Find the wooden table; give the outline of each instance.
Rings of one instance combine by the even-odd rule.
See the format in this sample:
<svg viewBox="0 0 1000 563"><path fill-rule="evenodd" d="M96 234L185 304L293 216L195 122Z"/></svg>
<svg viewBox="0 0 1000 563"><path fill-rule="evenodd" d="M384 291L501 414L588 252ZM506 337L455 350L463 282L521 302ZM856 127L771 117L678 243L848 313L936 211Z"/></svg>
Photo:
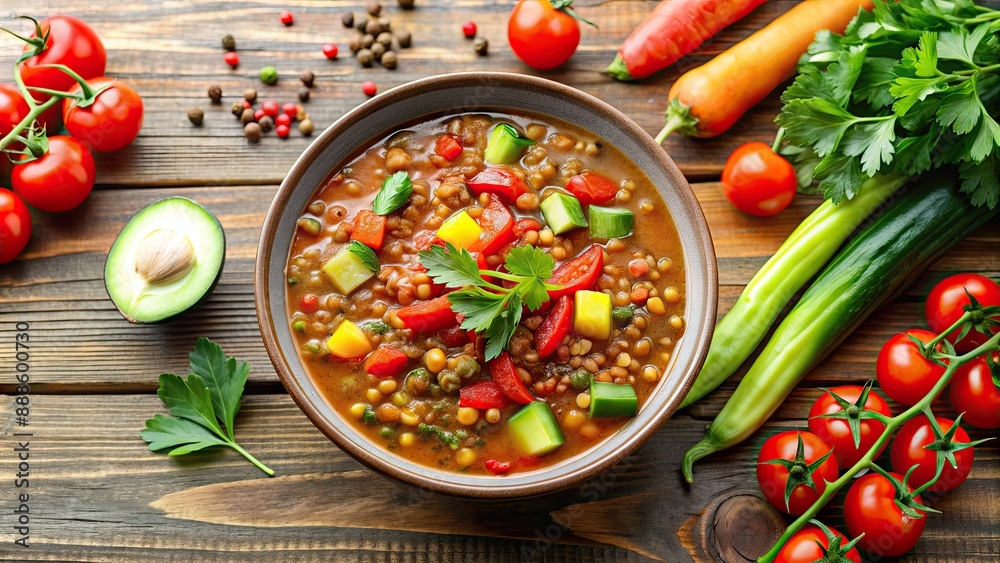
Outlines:
<svg viewBox="0 0 1000 563"><path fill-rule="evenodd" d="M95 560L172 559L183 561L465 560L737 560L757 553L781 522L762 508L752 471L757 449L766 436L779 429L804 428L806 412L819 386L861 382L872 377L876 351L892 332L921 324L921 300L935 280L960 269L1000 274L1000 229L983 229L934 266L915 288L864 325L802 383L762 431L741 446L697 465L697 485L684 486L677 470L682 452L697 440L735 387L735 381L671 420L643 448L612 471L580 487L537 499L485 503L447 498L404 487L359 465L318 432L287 396L263 350L253 306L253 267L260 226L279 182L309 140L295 133L286 141L269 134L259 146L248 146L228 107L251 85L267 98L294 100L300 70L311 68L318 78L308 110L320 128L365 99L359 83L371 78L383 89L428 75L470 69L537 73L518 62L505 43L505 21L513 0L417 1L418 9L404 13L388 5L393 24L411 29L415 48L401 52L398 70L362 69L350 58L339 16L346 10L363 11L362 2L308 0L236 2L202 0L116 1L41 0L18 7L37 16L70 12L93 24L108 48L108 72L134 85L146 100L145 129L132 147L99 158L98 188L82 207L60 216L34 212L35 236L21 259L0 269L0 393L12 393L16 323L30 323L30 426L14 426L14 396L3 395L0 423L0 560ZM176 194L192 197L216 213L225 228L228 244L226 270L212 296L198 311L173 323L155 326L129 325L106 298L102 273L107 250L130 215L152 200ZM172 459L148 451L138 435L145 419L165 409L154 393L160 372L186 373L186 356L198 336L208 336L253 367L236 434L243 445L278 473L269 479L231 450ZM771 139L778 102L774 95L725 136L712 141L668 140L666 149L690 179L711 225L719 260L722 314L752 275L818 201L801 197L787 213L765 221L740 214L722 199L716 180L728 153L742 141ZM620 42L656 3L637 0L579 1L579 13L602 27L584 30L581 48L566 68L541 74L611 101L652 134L660 129L668 86L683 71L702 63L796 3L773 0L658 77L636 85L618 84L602 73ZM945 515L933 515L910 560L1000 560L1000 456L993 442L979 449L971 479L956 492L930 500ZM13 545L15 495L30 492L30 550ZM14 489L16 432L30 431L30 489ZM477 57L459 27L471 18L491 43L489 57ZM223 62L219 39L228 32L237 39L242 65L233 72ZM11 69L17 44L7 36L0 38L0 68ZM282 80L265 88L254 76L264 65L276 65ZM330 40L339 43L344 54L337 62L324 60L319 47ZM185 113L195 105L205 108L205 126L194 129ZM224 88L225 104L210 105L205 90L213 83ZM288 29L277 22L279 10L294 10L296 24ZM837 498L824 518L840 527ZM27 29L8 18L3 25Z"/></svg>

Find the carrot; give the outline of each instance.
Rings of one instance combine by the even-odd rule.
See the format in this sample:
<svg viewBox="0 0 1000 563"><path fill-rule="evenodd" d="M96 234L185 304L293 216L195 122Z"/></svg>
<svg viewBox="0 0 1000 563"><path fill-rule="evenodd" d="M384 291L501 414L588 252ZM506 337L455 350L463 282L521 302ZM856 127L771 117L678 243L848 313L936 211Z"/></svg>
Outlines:
<svg viewBox="0 0 1000 563"><path fill-rule="evenodd" d="M365 209L360 211L355 218L354 229L351 236L351 240L355 240L364 244L376 250L380 249L383 243L386 229L386 217L378 215L370 210Z"/></svg>
<svg viewBox="0 0 1000 563"><path fill-rule="evenodd" d="M664 0L647 16L622 44L615 59L606 71L619 80L627 81L646 77L667 67L694 50L719 31L745 16L767 0Z"/></svg>
<svg viewBox="0 0 1000 563"><path fill-rule="evenodd" d="M703 65L681 76L674 84L669 93L669 106L666 113L667 123L656 139L661 143L671 133L676 131L686 135L705 138L717 136L730 128L746 111L766 97L770 92L794 74L800 56L805 53L818 31L826 29L840 34L862 8L871 10L874 0L804 0L768 25Z"/></svg>

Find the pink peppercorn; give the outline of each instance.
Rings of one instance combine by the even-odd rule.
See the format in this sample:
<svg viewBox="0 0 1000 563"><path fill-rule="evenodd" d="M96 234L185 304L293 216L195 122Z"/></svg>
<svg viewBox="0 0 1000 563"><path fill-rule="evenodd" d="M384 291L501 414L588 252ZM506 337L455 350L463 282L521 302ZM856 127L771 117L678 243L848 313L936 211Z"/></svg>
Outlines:
<svg viewBox="0 0 1000 563"><path fill-rule="evenodd" d="M286 26L291 26L294 22L294 17L291 11L285 10L280 13L279 18L282 23Z"/></svg>
<svg viewBox="0 0 1000 563"><path fill-rule="evenodd" d="M368 96L374 96L377 92L377 85L372 81L366 81L362 83L362 89L364 94Z"/></svg>
<svg viewBox="0 0 1000 563"><path fill-rule="evenodd" d="M280 126L281 125L290 126L292 119L288 114L282 113L275 117L275 123Z"/></svg>
<svg viewBox="0 0 1000 563"><path fill-rule="evenodd" d="M475 37L477 32L477 27L475 23L471 21L462 24L462 30L465 37L470 39Z"/></svg>
<svg viewBox="0 0 1000 563"><path fill-rule="evenodd" d="M287 138L290 133L290 128L288 125L280 124L276 126L276 134L281 138Z"/></svg>
<svg viewBox="0 0 1000 563"><path fill-rule="evenodd" d="M295 117L298 113L298 109L297 105L293 102L287 102L283 104L282 109L283 112L291 117Z"/></svg>
<svg viewBox="0 0 1000 563"><path fill-rule="evenodd" d="M339 50L336 44L329 43L323 45L322 50L325 57L329 59L336 59L338 55Z"/></svg>
<svg viewBox="0 0 1000 563"><path fill-rule="evenodd" d="M272 100L265 100L261 105L264 112L268 115L274 117L278 115L280 111L280 106L276 101Z"/></svg>
<svg viewBox="0 0 1000 563"><path fill-rule="evenodd" d="M234 52L226 52L224 55L224 60L230 67L235 68L239 65L239 57L238 53Z"/></svg>

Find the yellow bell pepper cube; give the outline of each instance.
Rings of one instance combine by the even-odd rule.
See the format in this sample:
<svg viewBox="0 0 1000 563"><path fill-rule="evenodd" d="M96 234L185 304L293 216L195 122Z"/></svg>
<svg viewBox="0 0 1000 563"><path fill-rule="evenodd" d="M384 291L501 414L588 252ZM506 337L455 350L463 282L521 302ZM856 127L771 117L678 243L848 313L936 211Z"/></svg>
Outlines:
<svg viewBox="0 0 1000 563"><path fill-rule="evenodd" d="M610 338L612 327L612 303L611 296L605 293L587 290L582 290L575 293L573 328L578 335L588 338L603 340Z"/></svg>
<svg viewBox="0 0 1000 563"><path fill-rule="evenodd" d="M376 274L365 266L362 260L345 246L340 250L322 266L322 270L331 281L334 286L340 293L347 295Z"/></svg>
<svg viewBox="0 0 1000 563"><path fill-rule="evenodd" d="M452 244L460 249L467 249L479 240L482 230L481 226L464 210L446 219L437 231L437 235L442 241Z"/></svg>
<svg viewBox="0 0 1000 563"><path fill-rule="evenodd" d="M333 356L343 359L353 359L365 356L371 352L373 348L367 336L362 329L352 322L348 320L344 320L337 328L327 342L327 347Z"/></svg>

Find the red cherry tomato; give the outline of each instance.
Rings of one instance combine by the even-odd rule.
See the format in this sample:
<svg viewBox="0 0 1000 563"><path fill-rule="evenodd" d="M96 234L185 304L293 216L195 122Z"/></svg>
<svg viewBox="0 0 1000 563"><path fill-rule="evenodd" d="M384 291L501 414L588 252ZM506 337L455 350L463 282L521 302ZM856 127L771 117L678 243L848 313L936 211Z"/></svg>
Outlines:
<svg viewBox="0 0 1000 563"><path fill-rule="evenodd" d="M787 541L775 558L775 563L810 563L818 561L823 561L825 556L824 549L829 547L829 540L824 532L817 526L813 524L807 524ZM856 563L861 563L860 555L855 547L843 555L849 560ZM831 533L840 538L842 546L850 542L843 534L836 530L828 527Z"/></svg>
<svg viewBox="0 0 1000 563"><path fill-rule="evenodd" d="M94 89L104 88L107 84L112 84L99 93L90 105L82 107L74 100L68 98L64 101L63 112L63 120L68 131L93 151L102 152L116 151L130 144L137 136L143 123L144 107L142 99L134 89L121 81L106 76L86 81ZM69 91L77 94L82 91L78 84Z"/></svg>
<svg viewBox="0 0 1000 563"><path fill-rule="evenodd" d="M322 51L325 57L332 60L337 58L339 52L339 48L336 44L329 43L322 45Z"/></svg>
<svg viewBox="0 0 1000 563"><path fill-rule="evenodd" d="M294 21L293 13L287 10L282 10L279 15L279 18L282 24L289 26L293 25Z"/></svg>
<svg viewBox="0 0 1000 563"><path fill-rule="evenodd" d="M554 353L561 344L564 338L569 334L572 323L573 307L571 298L567 295L560 298L554 307L547 315L535 333L535 343L539 357L544 358Z"/></svg>
<svg viewBox="0 0 1000 563"><path fill-rule="evenodd" d="M786 431L771 436L761 447L756 470L757 480L765 499L778 510L793 515L801 515L812 505L825 490L827 481L834 482L838 476L838 467L835 456L829 456L810 473L815 489L804 484L797 485L792 490L786 507L785 495L786 488L791 472L806 475L806 465L811 466L825 455L831 451L831 447L816 435L809 432L795 431ZM799 436L802 440L804 457L801 461L804 465L790 469L781 464L767 463L774 460L796 461Z"/></svg>
<svg viewBox="0 0 1000 563"><path fill-rule="evenodd" d="M514 218L510 211L496 195L491 194L489 204L484 209L478 221L482 231L479 241L475 242L469 249L470 252L479 252L485 256L494 255L501 251L503 247L515 240L513 229L514 223Z"/></svg>
<svg viewBox="0 0 1000 563"><path fill-rule="evenodd" d="M4 83L0 85L0 137L7 135L30 113L30 108L22 95L15 85ZM0 157L6 159L2 154Z"/></svg>
<svg viewBox="0 0 1000 563"><path fill-rule="evenodd" d="M89 25L76 17L65 15L54 15L38 22L43 34L48 31L48 39L42 52L25 60L20 64L19 71L25 85L63 91L69 90L77 81L57 68L48 68L44 65L62 64L68 66L83 78L88 79L103 76L106 65L106 51L99 37ZM33 94L38 101L48 100L49 96L41 94ZM35 48L28 43L24 49L27 53ZM37 37L34 32L31 37Z"/></svg>
<svg viewBox="0 0 1000 563"><path fill-rule="evenodd" d="M912 548L918 541L926 524L926 517L922 512L918 511L923 517L915 518L905 515L895 503L896 489L888 479L877 473L869 473L857 479L848 492L844 501L844 518L848 533L852 538L864 534L858 545L864 550L874 555L892 557L901 555ZM897 479L902 480L904 476L897 474L891 474ZM914 500L919 503L923 503L918 495Z"/></svg>
<svg viewBox="0 0 1000 563"><path fill-rule="evenodd" d="M224 62L232 68L236 68L239 64L239 57L238 53L230 51L224 54Z"/></svg>
<svg viewBox="0 0 1000 563"><path fill-rule="evenodd" d="M859 399L864 389L862 386L840 386L829 390L852 405L847 410L849 416L855 416L859 420L860 436L859 448L855 444L848 420L833 418L825 418L821 416L845 411L830 393L822 393L815 401L809 412L808 429L834 448L834 454L840 467L845 469L851 467L861 459L885 430L885 424L875 419L863 419L857 416L860 411L854 405ZM891 412L888 404L878 393L871 390L862 409L891 417ZM879 453L888 445L884 444Z"/></svg>
<svg viewBox="0 0 1000 563"><path fill-rule="evenodd" d="M596 204L603 204L615 198L618 188L615 184L606 178L598 174L588 171L581 174L574 176L567 182L566 189L580 201L583 205Z"/></svg>
<svg viewBox="0 0 1000 563"><path fill-rule="evenodd" d="M508 24L508 39L514 53L524 62L534 68L542 70L555 68L565 63L573 55L580 41L580 31L578 23L564 8L556 9L549 0L520 0L513 9Z"/></svg>
<svg viewBox="0 0 1000 563"><path fill-rule="evenodd" d="M722 175L722 187L725 197L736 207L742 211L757 216L765 217L774 215L786 209L794 199L797 188L797 178L794 168L787 160L774 152L769 145L759 142L751 142L738 147L730 156L725 165Z"/></svg>
<svg viewBox="0 0 1000 563"><path fill-rule="evenodd" d="M547 283L561 286L560 289L548 291L551 300L556 300L565 295L570 295L579 290L589 289L596 283L603 270L603 248L595 244L575 258L565 261L556 268Z"/></svg>
<svg viewBox="0 0 1000 563"><path fill-rule="evenodd" d="M962 420L977 428L992 429L1000 428L1000 390L994 382L988 365L984 357L980 357L960 367L953 376L950 385L950 400L953 407L958 413L964 413Z"/></svg>
<svg viewBox="0 0 1000 563"><path fill-rule="evenodd" d="M930 361L922 355L917 347L907 335L913 336L925 343L931 341L936 335L924 329L909 329L890 338L879 352L876 363L876 374L879 385L886 395L904 405L911 406L915 404L928 394L944 373L945 367Z"/></svg>
<svg viewBox="0 0 1000 563"><path fill-rule="evenodd" d="M477 25L473 22L470 21L463 24L462 27L463 35L467 38L475 38L477 31Z"/></svg>
<svg viewBox="0 0 1000 563"><path fill-rule="evenodd" d="M30 213L27 207L17 195L8 190L0 188L0 264L8 263L15 259L23 250L31 237L32 227Z"/></svg>
<svg viewBox="0 0 1000 563"><path fill-rule="evenodd" d="M377 85L372 81L366 81L362 83L362 90L364 94L368 96L372 96L376 95L377 91Z"/></svg>
<svg viewBox="0 0 1000 563"><path fill-rule="evenodd" d="M904 474L913 466L918 466L910 476L909 484L914 487L922 486L934 478L936 470L936 451L924 448L937 440L927 416L919 416L905 423L894 438L890 452L892 467L897 473ZM926 490L934 492L942 492L954 489L964 482L970 473L974 458L974 452L972 446L952 452L958 467L953 466L946 460L939 479ZM958 444L971 442L970 438L966 431L959 426L951 441ZM941 417L935 417L943 435L954 426L954 421Z"/></svg>
<svg viewBox="0 0 1000 563"><path fill-rule="evenodd" d="M503 196L509 201L513 203L522 195L531 191L531 190L512 169L505 166L491 166L480 172L474 177L466 182L467 187L477 196L484 192Z"/></svg>
<svg viewBox="0 0 1000 563"><path fill-rule="evenodd" d="M86 199L93 187L96 175L94 158L89 150L78 140L69 136L49 136L49 151L39 158L28 162L15 165L11 175L12 186L15 193L26 203L47 212L62 212L76 207Z"/></svg>
<svg viewBox="0 0 1000 563"><path fill-rule="evenodd" d="M1000 285L984 275L969 273L963 273L947 277L934 286L928 296L925 307L925 317L930 330L935 333L941 333L957 321L964 313L964 307L971 304L966 291L972 294L981 306L1000 306ZM948 339L954 344L957 351L966 354L987 341L989 337L972 329L961 341L954 341L960 332L955 331L948 335Z"/></svg>

